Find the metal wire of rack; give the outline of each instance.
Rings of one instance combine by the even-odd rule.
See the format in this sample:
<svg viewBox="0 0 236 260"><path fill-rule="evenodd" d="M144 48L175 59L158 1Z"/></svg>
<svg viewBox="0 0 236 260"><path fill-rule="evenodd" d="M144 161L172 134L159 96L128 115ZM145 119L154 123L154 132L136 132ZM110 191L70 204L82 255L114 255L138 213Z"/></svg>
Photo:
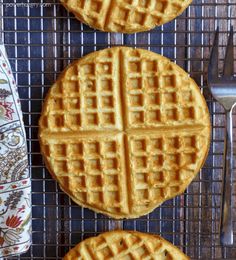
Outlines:
<svg viewBox="0 0 236 260"><path fill-rule="evenodd" d="M130 229L159 234L176 245L193 259L236 259L236 244L232 247L220 247L218 233L220 210L224 124L224 116L222 108L213 100L206 87L206 71L210 48L216 26L219 25L221 30L221 47L226 46L225 36L229 30L230 24L236 26L236 0L194 0L191 6L184 12L182 16L171 22L146 33L128 35L98 32L80 23L61 6L57 0L35 1L25 0L20 1L0 0L2 26L4 34L4 40L17 83L21 101L28 141L29 161L32 178L33 243L29 251L25 254L11 259L61 259L68 250L83 239L114 228ZM101 215L75 205L59 188L45 168L40 152L37 136L39 116L44 98L48 90L59 74L71 61L93 51L115 45L126 45L148 49L167 56L187 71L198 83L206 99L211 113L212 126L212 143L209 155L204 166L197 177L184 194L166 202L149 215L135 220L115 221ZM234 221L234 239L236 240L236 225Z"/></svg>

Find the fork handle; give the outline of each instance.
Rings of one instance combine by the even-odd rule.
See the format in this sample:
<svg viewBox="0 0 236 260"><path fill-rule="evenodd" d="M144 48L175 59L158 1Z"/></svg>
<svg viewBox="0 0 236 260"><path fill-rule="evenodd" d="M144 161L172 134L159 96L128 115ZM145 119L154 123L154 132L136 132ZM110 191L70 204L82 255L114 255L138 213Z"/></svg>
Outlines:
<svg viewBox="0 0 236 260"><path fill-rule="evenodd" d="M233 234L232 211L232 200L233 178L233 134L232 113L232 109L226 112L226 126L225 137L224 160L223 174L222 193L221 211L220 230L220 240L222 245L233 245Z"/></svg>

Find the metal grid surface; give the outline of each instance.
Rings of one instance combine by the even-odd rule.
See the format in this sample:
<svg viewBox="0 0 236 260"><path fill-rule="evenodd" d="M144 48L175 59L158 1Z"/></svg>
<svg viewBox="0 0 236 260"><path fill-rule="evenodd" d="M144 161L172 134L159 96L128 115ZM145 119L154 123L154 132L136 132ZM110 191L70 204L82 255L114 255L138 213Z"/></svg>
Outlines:
<svg viewBox="0 0 236 260"><path fill-rule="evenodd" d="M236 244L232 247L221 247L219 243L218 231L219 223L222 173L222 160L224 129L224 116L222 108L217 103L213 101L206 87L206 71L210 48L216 26L219 25L221 30L221 46L225 46L230 23L236 25L236 0L194 0L191 6L177 19L165 25L148 32L131 35L114 34L95 31L80 23L62 7L58 1L54 0L40 1L18 1L2 0L0 4L2 8L2 24L4 32L4 40L12 67L15 74L21 100L28 141L29 160L32 177L33 245L27 253L13 259L61 259L68 250L83 239L111 229L118 228L136 230L160 234L180 248L193 259L236 259ZM101 215L75 205L59 188L45 168L41 156L37 137L39 116L44 98L48 90L59 74L71 61L95 50L101 49L116 45L126 45L148 49L168 57L190 73L199 85L206 98L211 114L212 126L212 144L208 158L200 173L184 194L166 202L152 213L136 220L122 221L113 221ZM234 232L236 235L236 225L234 221Z"/></svg>

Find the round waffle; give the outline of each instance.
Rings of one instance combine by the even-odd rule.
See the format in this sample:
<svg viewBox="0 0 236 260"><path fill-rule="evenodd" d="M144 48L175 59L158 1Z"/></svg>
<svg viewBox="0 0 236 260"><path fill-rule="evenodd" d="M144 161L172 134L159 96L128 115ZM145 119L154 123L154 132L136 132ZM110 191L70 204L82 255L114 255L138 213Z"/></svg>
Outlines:
<svg viewBox="0 0 236 260"><path fill-rule="evenodd" d="M210 143L210 126L209 113L204 98L195 82L179 67L164 57L149 51L124 47L116 47L92 53L71 64L61 75L49 91L44 104L39 124L39 137L41 148L47 167L52 175L58 180L61 188L76 202L80 205L108 215L114 218L134 218L148 213L166 200L182 193L193 179L205 161Z"/></svg>
<svg viewBox="0 0 236 260"><path fill-rule="evenodd" d="M76 246L67 253L63 260L90 259L147 259L164 260L162 259L182 260L186 260L191 259L187 256L176 247L172 244L160 237L160 236L131 231L124 231L118 230L104 233L96 237L89 238L83 241Z"/></svg>
<svg viewBox="0 0 236 260"><path fill-rule="evenodd" d="M192 0L61 0L61 3L81 21L92 27L103 31L116 32L131 33L150 30L155 27L171 21L179 15L191 4Z"/></svg>

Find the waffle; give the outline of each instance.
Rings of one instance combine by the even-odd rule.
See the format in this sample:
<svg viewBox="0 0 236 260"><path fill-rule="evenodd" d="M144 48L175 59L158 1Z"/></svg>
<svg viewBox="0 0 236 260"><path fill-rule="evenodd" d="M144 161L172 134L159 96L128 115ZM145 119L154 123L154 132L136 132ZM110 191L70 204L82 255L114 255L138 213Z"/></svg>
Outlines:
<svg viewBox="0 0 236 260"><path fill-rule="evenodd" d="M95 259L99 260L106 259L120 259L124 260L135 259L149 259L162 260L166 259L181 260L186 260L191 259L173 245L159 236L142 233L138 232L130 231L124 231L118 230L104 233L98 236L87 239L80 243L68 252L66 256L62 259L64 260Z"/></svg>
<svg viewBox="0 0 236 260"><path fill-rule="evenodd" d="M204 162L209 148L210 140L210 128L209 113L204 99L197 85L183 70L163 56L144 50L125 47L117 47L92 53L73 63L64 71L48 93L43 108L39 124L39 137L41 148L47 167L52 175L59 183L61 188L78 204L115 218L134 218L148 213L165 201L183 192L197 174Z"/></svg>
<svg viewBox="0 0 236 260"><path fill-rule="evenodd" d="M192 0L60 0L66 9L74 14L76 18L92 27L103 31L114 32L131 33L150 30L155 27L171 21L179 15L191 4Z"/></svg>

